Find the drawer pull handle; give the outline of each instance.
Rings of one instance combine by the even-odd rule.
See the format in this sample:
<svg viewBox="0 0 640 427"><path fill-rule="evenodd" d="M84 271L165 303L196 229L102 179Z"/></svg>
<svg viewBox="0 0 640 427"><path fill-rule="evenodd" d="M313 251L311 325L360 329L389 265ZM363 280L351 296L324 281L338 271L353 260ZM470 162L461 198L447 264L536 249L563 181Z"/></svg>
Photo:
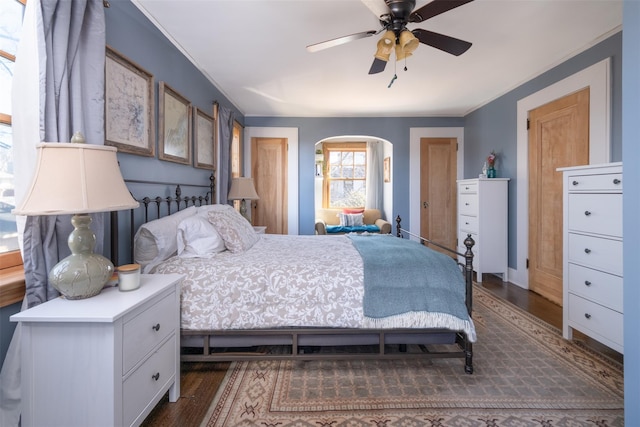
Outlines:
<svg viewBox="0 0 640 427"><path fill-rule="evenodd" d="M468 185L466 188L465 186L465 190L469 190L469 189Z"/></svg>
<svg viewBox="0 0 640 427"><path fill-rule="evenodd" d="M153 375L152 374L152 378L156 381L158 381L160 376L159 372L157 373Z"/></svg>
<svg viewBox="0 0 640 427"><path fill-rule="evenodd" d="M160 325L158 322L156 325L152 326L152 329L156 331L156 332L160 330Z"/></svg>
<svg viewBox="0 0 640 427"><path fill-rule="evenodd" d="M591 250L589 248L585 248L584 252L587 254L591 253Z"/></svg>
<svg viewBox="0 0 640 427"><path fill-rule="evenodd" d="M586 319L590 319L591 318L591 314L587 313L585 313L585 317Z"/></svg>
<svg viewBox="0 0 640 427"><path fill-rule="evenodd" d="M590 211L586 211L584 212L585 216L590 216L591 214L591 212Z"/></svg>
<svg viewBox="0 0 640 427"><path fill-rule="evenodd" d="M573 180L575 181L572 182L572 185L577 186L578 185L578 181Z"/></svg>
<svg viewBox="0 0 640 427"><path fill-rule="evenodd" d="M465 206L469 206L469 205L468 201L466 204L465 202Z"/></svg>
<svg viewBox="0 0 640 427"><path fill-rule="evenodd" d="M621 180L616 178L616 179L613 180L613 183L616 184L616 185L621 183Z"/></svg>
<svg viewBox="0 0 640 427"><path fill-rule="evenodd" d="M465 225L469 225L469 222L465 222Z"/></svg>
<svg viewBox="0 0 640 427"><path fill-rule="evenodd" d="M584 282L586 286L591 286L592 283L590 281L586 280L584 281L586 282Z"/></svg>

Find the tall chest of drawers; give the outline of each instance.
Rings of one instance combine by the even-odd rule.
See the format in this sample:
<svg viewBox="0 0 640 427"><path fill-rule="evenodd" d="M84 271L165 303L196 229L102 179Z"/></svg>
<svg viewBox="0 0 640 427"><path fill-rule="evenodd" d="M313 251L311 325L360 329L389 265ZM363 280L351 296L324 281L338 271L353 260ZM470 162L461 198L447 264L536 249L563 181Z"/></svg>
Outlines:
<svg viewBox="0 0 640 427"><path fill-rule="evenodd" d="M464 241L469 233L476 242L472 250L474 254L473 264L474 270L477 274L477 281L482 282L482 273L497 273L501 275L503 281L508 281L508 178L472 179L458 180L458 215L457 219L458 235L458 251L462 253L466 251Z"/></svg>
<svg viewBox="0 0 640 427"><path fill-rule="evenodd" d="M177 401L180 391L179 350L179 323L180 275L142 275L140 289L122 293L116 288L107 288L95 297L81 300L68 300L57 298L12 316L10 320L20 322L22 329L22 426L44 426L87 427L139 425L168 390L170 402Z"/></svg>
<svg viewBox="0 0 640 427"><path fill-rule="evenodd" d="M623 253L622 208L623 187L621 162L607 164L565 168L559 168L563 173L563 229L564 259L563 272L563 337L571 340L573 329L578 330L623 354Z"/></svg>

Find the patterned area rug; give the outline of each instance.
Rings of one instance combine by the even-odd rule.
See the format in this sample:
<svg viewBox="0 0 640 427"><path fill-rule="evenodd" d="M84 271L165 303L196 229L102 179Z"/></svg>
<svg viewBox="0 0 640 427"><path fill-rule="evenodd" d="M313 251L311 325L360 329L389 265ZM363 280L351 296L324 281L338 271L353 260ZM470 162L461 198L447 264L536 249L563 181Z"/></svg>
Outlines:
<svg viewBox="0 0 640 427"><path fill-rule="evenodd" d="M396 426L463 426L468 427L525 426L623 426L623 370L620 364L593 352L577 343L563 340L560 331L510 304L494 297L476 286L474 297L474 320L478 334L478 342L474 344L474 375L464 374L463 359L358 361L262 361L240 362L232 364L203 422L201 427L226 426L312 426L316 427L363 426L389 427Z"/></svg>

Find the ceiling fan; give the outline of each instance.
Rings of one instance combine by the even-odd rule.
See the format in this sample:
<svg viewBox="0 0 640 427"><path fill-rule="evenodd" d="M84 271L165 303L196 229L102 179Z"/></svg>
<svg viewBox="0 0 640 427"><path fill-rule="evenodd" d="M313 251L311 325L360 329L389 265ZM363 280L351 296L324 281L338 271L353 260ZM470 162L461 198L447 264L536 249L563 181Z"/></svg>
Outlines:
<svg viewBox="0 0 640 427"><path fill-rule="evenodd" d="M395 51L396 60L400 60L410 56L420 43L428 45L453 55L458 56L465 52L471 47L471 43L460 39L422 29L407 30L407 23L419 23L470 2L474 0L434 0L414 11L415 0L384 0L385 6L380 5L382 0L362 0L371 10L378 15L382 29L365 31L306 46L309 52L315 52L356 40L384 33L378 43L374 61L368 74L375 74L383 71L392 51Z"/></svg>

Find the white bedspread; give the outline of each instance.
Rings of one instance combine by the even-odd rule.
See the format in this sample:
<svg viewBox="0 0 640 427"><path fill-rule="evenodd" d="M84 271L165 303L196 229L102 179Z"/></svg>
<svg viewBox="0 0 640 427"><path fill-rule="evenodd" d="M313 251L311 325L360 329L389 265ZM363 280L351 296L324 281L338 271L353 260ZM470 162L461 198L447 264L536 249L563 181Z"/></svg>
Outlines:
<svg viewBox="0 0 640 427"><path fill-rule="evenodd" d="M359 328L396 328L399 323L408 328L451 328L465 331L472 342L477 339L472 319L459 319L437 313L408 313L396 316L387 324L377 319L378 323L372 324L371 319L365 317L363 309L364 283L364 268L361 256L347 236L328 236L260 235L260 240L248 250L241 253L221 252L210 258L187 258L173 257L156 267L153 273L179 273L185 275L181 293L181 329L198 331L292 327Z"/></svg>
<svg viewBox="0 0 640 427"><path fill-rule="evenodd" d="M192 330L251 329L289 326L358 328L363 326L364 317L362 307L363 291L363 264L359 254L346 236L305 236L261 235L259 240L251 249L237 255L227 251L220 253L209 259L173 257L156 268L155 273L180 273L187 277L182 283L181 302L182 309L181 324L183 329Z"/></svg>

